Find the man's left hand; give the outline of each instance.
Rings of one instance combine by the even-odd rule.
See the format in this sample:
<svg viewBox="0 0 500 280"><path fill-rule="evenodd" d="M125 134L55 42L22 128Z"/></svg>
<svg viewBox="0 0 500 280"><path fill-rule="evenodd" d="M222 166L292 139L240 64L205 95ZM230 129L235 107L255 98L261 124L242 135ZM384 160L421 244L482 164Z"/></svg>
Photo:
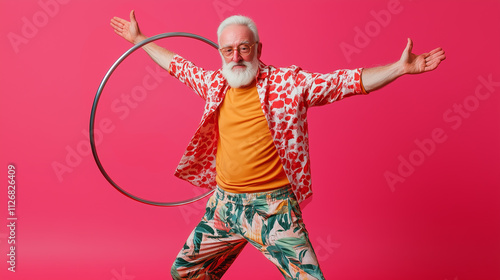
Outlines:
<svg viewBox="0 0 500 280"><path fill-rule="evenodd" d="M431 71L437 68L440 63L446 58L444 52L441 48L437 48L427 53L416 55L412 52L413 44L412 40L408 37L408 42L406 47L401 57L400 62L403 68L403 72L406 74L417 74L426 72Z"/></svg>

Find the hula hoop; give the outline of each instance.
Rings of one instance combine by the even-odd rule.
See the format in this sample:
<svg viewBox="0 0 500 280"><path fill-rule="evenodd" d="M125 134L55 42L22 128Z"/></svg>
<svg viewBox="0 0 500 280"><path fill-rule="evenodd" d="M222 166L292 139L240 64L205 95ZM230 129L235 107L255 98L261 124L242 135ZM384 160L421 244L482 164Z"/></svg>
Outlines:
<svg viewBox="0 0 500 280"><path fill-rule="evenodd" d="M96 111L101 94L108 80L117 67L132 53L146 44L163 38L174 37L184 37L196 39L204 42L218 49L218 45L211 41L201 36L189 33L179 32L171 32L157 35L149 38L135 45L123 54L111 67L107 72L100 84L95 97L91 112L89 134L91 149L96 163L99 169L108 182L117 190L124 195L136 201L150 205L161 206L179 206L191 203L200 200L215 191L213 189L203 194L187 200L170 202L160 202L148 200L134 195L126 191L113 181L107 173L102 165L97 153L94 136L94 128Z"/></svg>

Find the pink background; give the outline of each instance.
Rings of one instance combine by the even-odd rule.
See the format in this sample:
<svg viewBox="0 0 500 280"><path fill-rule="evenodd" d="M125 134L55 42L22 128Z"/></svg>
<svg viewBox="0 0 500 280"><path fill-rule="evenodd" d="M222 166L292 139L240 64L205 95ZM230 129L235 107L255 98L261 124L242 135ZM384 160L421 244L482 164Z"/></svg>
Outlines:
<svg viewBox="0 0 500 280"><path fill-rule="evenodd" d="M7 164L15 164L17 171L16 273L8 272L7 187L2 187L0 218L0 279L128 279L169 279L170 266L189 233L202 215L205 201L182 207L162 208L138 203L120 194L105 181L89 152L87 135L91 106L100 81L113 62L131 46L112 32L108 22L113 15L128 18L129 10L135 9L142 29L148 36L166 32L192 32L216 41L215 30L223 17L239 13L253 17L260 29L264 62L278 66L298 65L310 71L326 72L341 68L370 67L398 60L409 36L414 40L414 52L423 53L441 45L446 51L447 59L437 71L418 76L403 77L384 89L362 97L353 97L339 103L309 110L314 197L304 210L306 224L327 279L500 279L500 69L500 0L464 1L407 0L307 1L221 0L199 1L78 1L74 0L4 1L0 2L1 172L7 177ZM201 117L203 102L177 81L160 72L141 50L125 61L111 78L100 101L96 124L102 136L98 140L98 150L104 165L112 177L127 190L148 199L167 201L189 198L200 191L173 177L173 171ZM282 279L278 270L249 245L227 273L226 279ZM194 40L177 38L158 41L204 67L214 69L220 66L220 58L212 47ZM353 52L345 54L346 45Z"/></svg>

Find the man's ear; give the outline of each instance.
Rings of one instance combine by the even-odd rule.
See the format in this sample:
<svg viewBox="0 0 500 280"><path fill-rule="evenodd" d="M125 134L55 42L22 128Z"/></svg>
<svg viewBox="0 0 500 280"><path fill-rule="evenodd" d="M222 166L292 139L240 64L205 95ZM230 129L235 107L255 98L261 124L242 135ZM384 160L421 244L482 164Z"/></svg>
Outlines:
<svg viewBox="0 0 500 280"><path fill-rule="evenodd" d="M260 59L262 51L262 43L260 42L258 42L257 54L257 58Z"/></svg>

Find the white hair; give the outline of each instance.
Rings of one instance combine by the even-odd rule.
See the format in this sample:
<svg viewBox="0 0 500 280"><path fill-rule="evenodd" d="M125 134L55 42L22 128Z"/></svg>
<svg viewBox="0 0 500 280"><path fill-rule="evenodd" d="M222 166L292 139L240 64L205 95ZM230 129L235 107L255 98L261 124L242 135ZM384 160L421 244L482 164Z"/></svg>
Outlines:
<svg viewBox="0 0 500 280"><path fill-rule="evenodd" d="M245 16L239 15L235 15L227 18L223 21L221 23L218 28L217 33L218 40L220 45L220 37L222 32L227 26L234 25L243 25L249 28L252 32L254 36L254 41L259 41L259 37L257 28L255 22L250 18Z"/></svg>

